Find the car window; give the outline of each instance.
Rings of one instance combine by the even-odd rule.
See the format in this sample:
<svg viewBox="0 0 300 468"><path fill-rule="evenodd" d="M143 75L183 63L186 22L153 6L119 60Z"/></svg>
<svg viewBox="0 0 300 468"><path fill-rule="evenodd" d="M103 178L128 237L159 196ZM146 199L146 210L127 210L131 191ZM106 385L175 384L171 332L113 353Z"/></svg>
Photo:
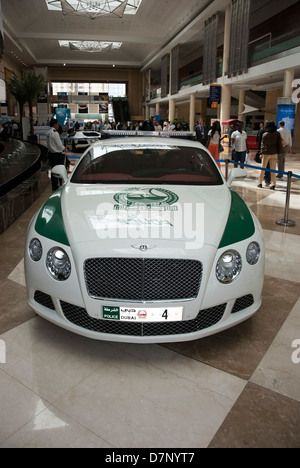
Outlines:
<svg viewBox="0 0 300 468"><path fill-rule="evenodd" d="M191 185L222 185L223 181L217 168L211 158L205 151L200 148L167 145L163 146L144 146L140 145L136 146L129 145L121 147L102 147L99 155L99 148L92 148L81 161L75 170L71 179L71 183L90 184L108 184L118 183L131 184L142 183L146 184L151 183Z"/></svg>

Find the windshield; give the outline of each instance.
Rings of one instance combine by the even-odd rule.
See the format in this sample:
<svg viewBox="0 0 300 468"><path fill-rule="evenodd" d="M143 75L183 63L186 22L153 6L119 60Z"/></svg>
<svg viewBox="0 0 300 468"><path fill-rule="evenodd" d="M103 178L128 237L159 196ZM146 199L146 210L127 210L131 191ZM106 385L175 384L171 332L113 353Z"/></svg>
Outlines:
<svg viewBox="0 0 300 468"><path fill-rule="evenodd" d="M161 146L125 145L127 146L111 146L91 148L78 165L71 179L71 183L90 184L112 184L116 183L133 184L147 184L151 183L191 185L222 185L223 181L217 168L209 155L202 148L169 145Z"/></svg>

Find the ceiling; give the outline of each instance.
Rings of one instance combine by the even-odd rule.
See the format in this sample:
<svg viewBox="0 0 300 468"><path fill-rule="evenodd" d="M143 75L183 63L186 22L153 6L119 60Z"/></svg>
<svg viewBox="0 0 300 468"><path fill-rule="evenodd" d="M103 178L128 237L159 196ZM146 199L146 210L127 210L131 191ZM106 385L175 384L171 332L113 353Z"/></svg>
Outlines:
<svg viewBox="0 0 300 468"><path fill-rule="evenodd" d="M204 0L183 0L179 1L169 0L142 0L136 14L127 14L120 18L113 15L107 15L93 20L86 16L71 14L64 16L61 11L49 11L46 4L46 0L2 0L2 9L4 28L4 40L5 52L20 60L29 67L36 66L70 66L83 67L100 66L135 67L139 68L147 67L150 62L151 67L160 67L160 59L164 49L171 41L173 48L178 42L186 43L186 50L189 54L192 49L198 46L201 36L205 19L209 17L210 11L201 18L202 27L199 21L193 21L208 6L215 2ZM121 49L108 52L89 52L73 51L68 48L59 46L59 40L72 41L91 41L122 42Z"/></svg>
<svg viewBox="0 0 300 468"><path fill-rule="evenodd" d="M136 68L144 70L150 68L160 76L161 59L164 54L169 53L173 47L180 44L180 62L190 63L201 54L201 48L205 23L216 11L223 11L232 0L142 0L136 14L127 14L120 18L113 15L99 17L92 20L86 16L71 14L64 16L61 11L49 11L45 0L2 0L2 11L4 30L4 41L5 53L28 67L39 66L59 67L64 65L68 67L103 67ZM270 70L266 67L261 76L248 77L247 83L234 83L235 92L244 88L265 90L283 86L284 70ZM122 42L121 48L105 52L92 53L72 50L68 47L60 47L59 40L70 41L91 41ZM277 0L252 0L252 22L262 22L263 14L270 14L270 5L280 11L296 1L294 0L285 0L286 5ZM295 77L300 77L300 64L295 66Z"/></svg>

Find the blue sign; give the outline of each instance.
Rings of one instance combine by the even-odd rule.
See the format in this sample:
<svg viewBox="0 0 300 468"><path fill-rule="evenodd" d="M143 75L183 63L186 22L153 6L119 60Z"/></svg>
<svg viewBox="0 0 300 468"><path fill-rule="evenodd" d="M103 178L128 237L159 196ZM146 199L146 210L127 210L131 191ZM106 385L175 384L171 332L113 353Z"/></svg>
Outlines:
<svg viewBox="0 0 300 468"><path fill-rule="evenodd" d="M277 127L279 126L279 122L284 121L285 123L285 128L286 128L291 131L291 132L293 136L294 131L296 115L296 105L294 104L289 104L287 105L278 105L277 116Z"/></svg>
<svg viewBox="0 0 300 468"><path fill-rule="evenodd" d="M157 114L155 114L155 121L159 123L161 126L162 120L161 115Z"/></svg>
<svg viewBox="0 0 300 468"><path fill-rule="evenodd" d="M70 109L68 108L57 108L56 111L56 118L61 126L63 127L65 125L66 121L70 119L71 115Z"/></svg>
<svg viewBox="0 0 300 468"><path fill-rule="evenodd" d="M211 105L214 103L220 104L221 102L221 86L219 85L211 85L210 87L210 91L209 104Z"/></svg>

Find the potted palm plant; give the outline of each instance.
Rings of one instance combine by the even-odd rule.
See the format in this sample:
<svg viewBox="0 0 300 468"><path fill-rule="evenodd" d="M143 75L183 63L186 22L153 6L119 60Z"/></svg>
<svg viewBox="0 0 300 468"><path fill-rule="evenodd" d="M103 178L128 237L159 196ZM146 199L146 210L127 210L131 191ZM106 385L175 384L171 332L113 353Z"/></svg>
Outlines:
<svg viewBox="0 0 300 468"><path fill-rule="evenodd" d="M21 138L23 141L22 119L23 119L24 111L24 107L27 101L27 97L26 96L25 91L22 80L21 80L13 73L10 79L6 81L6 85L9 92L16 100L19 106L20 118L20 132Z"/></svg>
<svg viewBox="0 0 300 468"><path fill-rule="evenodd" d="M29 110L30 130L30 139L34 140L34 130L33 107L34 103L40 95L47 85L47 82L43 75L36 75L32 72L25 72L22 77L22 79L20 79L13 73L10 79L6 81L7 89L16 100L18 102L20 110L21 128L21 136L23 140L22 129L22 119L24 115L24 108L26 103L28 103Z"/></svg>
<svg viewBox="0 0 300 468"><path fill-rule="evenodd" d="M34 103L45 89L47 82L43 75L37 75L32 72L26 72L23 76L23 82L24 90L29 108L30 132L30 136L33 141L34 139L34 128L33 107Z"/></svg>

